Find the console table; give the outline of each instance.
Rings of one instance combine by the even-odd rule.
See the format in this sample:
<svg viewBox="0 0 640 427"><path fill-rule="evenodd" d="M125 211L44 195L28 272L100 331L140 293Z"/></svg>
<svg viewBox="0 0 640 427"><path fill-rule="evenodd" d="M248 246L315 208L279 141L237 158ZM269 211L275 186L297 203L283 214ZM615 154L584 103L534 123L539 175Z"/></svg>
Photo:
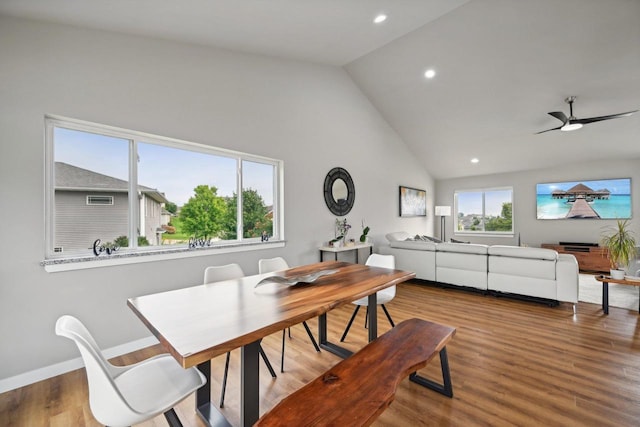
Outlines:
<svg viewBox="0 0 640 427"><path fill-rule="evenodd" d="M320 262L324 261L323 256L324 252L334 253L334 258L336 262L338 259L338 253L344 252L355 251L355 264L359 263L359 250L365 248L369 248L369 255L371 255L373 250L373 245L369 243L360 243L351 246L331 247L327 246L323 246L319 248L320 256Z"/></svg>
<svg viewBox="0 0 640 427"><path fill-rule="evenodd" d="M610 268L610 264L607 255L607 249L596 245L565 243L561 242L560 244L542 244L541 248L553 249L559 253L570 254L576 257L580 271L601 272L609 272Z"/></svg>
<svg viewBox="0 0 640 427"><path fill-rule="evenodd" d="M600 275L595 277L597 281L602 282L603 286L602 295L602 307L605 314L609 314L608 295L608 284L610 283L636 286L640 286L640 280L614 279L609 276ZM640 312L640 305L639 307L639 314Z"/></svg>

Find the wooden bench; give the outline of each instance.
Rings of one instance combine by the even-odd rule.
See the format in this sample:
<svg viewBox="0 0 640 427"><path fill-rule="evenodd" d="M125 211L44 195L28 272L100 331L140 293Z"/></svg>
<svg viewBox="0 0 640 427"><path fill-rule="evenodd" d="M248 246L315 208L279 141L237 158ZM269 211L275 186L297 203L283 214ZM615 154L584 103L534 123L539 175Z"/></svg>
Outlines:
<svg viewBox="0 0 640 427"><path fill-rule="evenodd" d="M456 332L454 328L429 322L421 319L411 319L401 323L348 358L340 362L322 375L284 399L259 419L255 426L316 426L325 425L348 426L368 426L393 402L398 384L404 378L408 376L413 381L452 398L453 394L446 350L446 345ZM416 371L426 366L438 352L440 356L444 384L439 384L431 380L417 375Z"/></svg>

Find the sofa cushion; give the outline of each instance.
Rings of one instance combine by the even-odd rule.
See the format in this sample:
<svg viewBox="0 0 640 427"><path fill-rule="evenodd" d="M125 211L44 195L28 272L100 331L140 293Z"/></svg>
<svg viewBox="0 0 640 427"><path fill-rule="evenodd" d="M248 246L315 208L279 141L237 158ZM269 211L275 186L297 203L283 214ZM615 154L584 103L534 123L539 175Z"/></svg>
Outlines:
<svg viewBox="0 0 640 427"><path fill-rule="evenodd" d="M556 262L552 260L501 256L495 256L489 255L488 260L488 269L489 273L495 273L510 276L517 282L516 277L526 277L550 280L555 280L556 276ZM527 292L518 292L522 294L529 295Z"/></svg>
<svg viewBox="0 0 640 427"><path fill-rule="evenodd" d="M428 241L420 241L406 240L404 241L396 241L390 242L389 246L395 248L408 249L428 251L436 251L436 244L432 242Z"/></svg>
<svg viewBox="0 0 640 427"><path fill-rule="evenodd" d="M486 275L488 267L487 262L487 254L464 253L456 252L444 252L437 250L436 255L436 268L440 268L442 267L455 269L459 270L478 271L482 272Z"/></svg>
<svg viewBox="0 0 640 427"><path fill-rule="evenodd" d="M406 232L402 231L399 232L395 232L389 233L385 235L386 238L389 242L404 241L408 238L413 237Z"/></svg>
<svg viewBox="0 0 640 427"><path fill-rule="evenodd" d="M464 253L486 255L489 247L486 245L478 244L456 243L441 243L437 245L436 250L440 252L449 252Z"/></svg>
<svg viewBox="0 0 640 427"><path fill-rule="evenodd" d="M556 260L558 255L556 251L550 249L512 246L495 245L490 247L488 252L490 256L504 256L518 258L540 259L545 260Z"/></svg>

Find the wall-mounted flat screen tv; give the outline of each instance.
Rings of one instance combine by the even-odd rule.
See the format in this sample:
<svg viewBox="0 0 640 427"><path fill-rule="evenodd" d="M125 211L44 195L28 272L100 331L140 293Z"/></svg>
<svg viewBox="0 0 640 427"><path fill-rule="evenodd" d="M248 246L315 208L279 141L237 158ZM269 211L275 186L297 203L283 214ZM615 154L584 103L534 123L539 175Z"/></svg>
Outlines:
<svg viewBox="0 0 640 427"><path fill-rule="evenodd" d="M624 219L631 218L632 211L631 198L631 179L627 178L615 179L572 181L536 184L537 204L537 219Z"/></svg>

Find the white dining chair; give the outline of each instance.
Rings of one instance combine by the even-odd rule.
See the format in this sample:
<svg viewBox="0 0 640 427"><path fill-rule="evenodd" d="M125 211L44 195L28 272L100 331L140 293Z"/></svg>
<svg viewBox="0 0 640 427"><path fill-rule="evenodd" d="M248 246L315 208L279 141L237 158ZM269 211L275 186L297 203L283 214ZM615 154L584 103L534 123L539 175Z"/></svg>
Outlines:
<svg viewBox="0 0 640 427"><path fill-rule="evenodd" d="M97 421L107 426L128 426L146 421L163 413L171 426L182 426L173 408L197 389L205 384L207 380L196 368L183 369L170 354L164 354L153 357L133 365L123 366L112 365L103 355L96 342L84 325L75 316L63 315L57 320L55 328L56 334L74 341L79 350L85 365L89 391L89 400L91 412Z"/></svg>
<svg viewBox="0 0 640 427"><path fill-rule="evenodd" d="M395 297L396 291L396 287L395 285L377 292L377 304L381 306L388 320L392 327L396 327L385 305ZM395 257L391 255L371 254L368 258L365 264L368 266L380 267L384 268L395 269ZM367 307L367 315L369 310L368 303L368 297L364 297L352 302L356 307L350 320L340 340L343 343L361 306ZM365 327L366 329L368 316L365 316Z"/></svg>
<svg viewBox="0 0 640 427"><path fill-rule="evenodd" d="M211 266L206 268L204 274L204 284L206 284L228 280L241 278L245 276L241 267L235 263L219 266ZM219 407L222 408L224 404L231 352L227 352L226 357ZM276 378L277 376L268 358L261 345L259 345L259 352L269 371L272 377Z"/></svg>
<svg viewBox="0 0 640 427"><path fill-rule="evenodd" d="M285 270L289 268L289 266L285 259L281 257L274 257L276 258L264 259L259 259L259 273L262 274ZM320 349L306 321L303 321L302 324L306 331L316 351L320 353ZM286 330L283 330L282 341L281 366L281 372L284 372L284 365L285 343ZM289 338L291 338L291 331L288 327Z"/></svg>

